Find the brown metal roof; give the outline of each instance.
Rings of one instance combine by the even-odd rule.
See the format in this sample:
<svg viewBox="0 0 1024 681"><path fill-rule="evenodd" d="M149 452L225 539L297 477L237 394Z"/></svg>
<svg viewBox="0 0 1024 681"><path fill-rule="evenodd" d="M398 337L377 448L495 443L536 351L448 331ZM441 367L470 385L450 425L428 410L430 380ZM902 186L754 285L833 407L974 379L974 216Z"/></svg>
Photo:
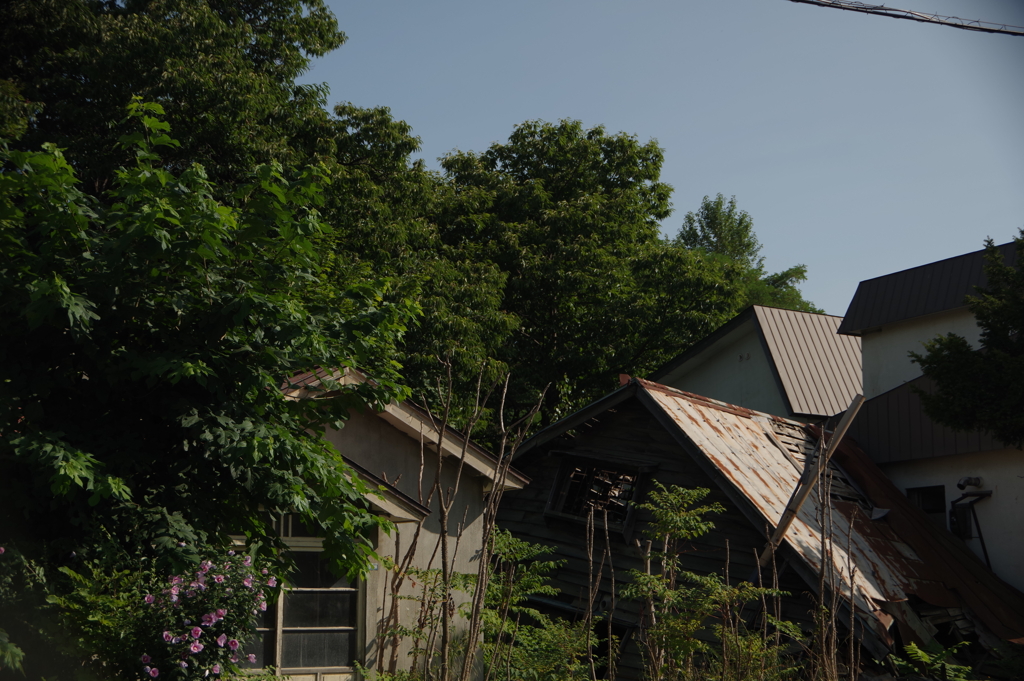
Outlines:
<svg viewBox="0 0 1024 681"><path fill-rule="evenodd" d="M959 432L937 424L925 414L921 400L914 388L930 391L933 385L931 379L921 376L866 401L851 426L850 433L877 464L1001 449L1005 447L991 436L979 431Z"/></svg>
<svg viewBox="0 0 1024 681"><path fill-rule="evenodd" d="M843 318L761 306L753 306L762 337L767 347L792 414L803 415L832 416L844 410L854 396L862 391L861 346L858 338L836 334Z"/></svg>
<svg viewBox="0 0 1024 681"><path fill-rule="evenodd" d="M967 295L975 294L975 287L983 287L988 282L983 270L985 250L980 250L861 282L838 330L839 334L860 335L868 330L875 329L894 322L963 307ZM1014 266L1016 262L1016 250L1012 242L998 246L1006 263Z"/></svg>

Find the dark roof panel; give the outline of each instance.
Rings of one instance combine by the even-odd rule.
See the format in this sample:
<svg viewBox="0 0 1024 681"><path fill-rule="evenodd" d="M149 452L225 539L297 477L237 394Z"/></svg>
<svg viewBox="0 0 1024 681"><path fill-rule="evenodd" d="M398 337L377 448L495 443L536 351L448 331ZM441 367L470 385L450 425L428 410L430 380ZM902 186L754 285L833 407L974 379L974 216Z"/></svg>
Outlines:
<svg viewBox="0 0 1024 681"><path fill-rule="evenodd" d="M839 334L860 335L866 330L877 328L890 323L962 307L966 296L975 293L975 287L983 287L987 282L984 272L984 250L973 252L861 282L838 330ZM1011 242L998 246L1006 263L1016 265L1016 249Z"/></svg>

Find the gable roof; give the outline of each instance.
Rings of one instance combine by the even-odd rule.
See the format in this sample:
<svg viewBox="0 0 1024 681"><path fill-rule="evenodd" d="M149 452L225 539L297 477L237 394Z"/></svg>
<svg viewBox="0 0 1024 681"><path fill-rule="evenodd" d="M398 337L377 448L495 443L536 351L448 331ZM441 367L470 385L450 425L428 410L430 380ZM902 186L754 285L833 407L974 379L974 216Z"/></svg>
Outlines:
<svg viewBox="0 0 1024 681"><path fill-rule="evenodd" d="M411 438L439 448L443 456L463 459L466 466L476 473L489 479L491 484L500 480L503 489L508 490L522 489L530 479L520 472L507 466L504 471L497 458L452 427L442 427L432 415L407 400L400 403L390 403L376 415ZM329 371L321 369L297 375L287 380L282 386L282 391L288 399L301 399L306 398L323 399L333 396L334 392L324 390L324 380L343 385L363 383L372 380L365 374L349 367L343 371Z"/></svg>
<svg viewBox="0 0 1024 681"><path fill-rule="evenodd" d="M966 546L935 525L903 496L852 442L844 440L830 465L833 481L830 503L831 559L823 546L825 535L815 494L804 503L784 538L784 545L807 584L814 585L823 562L830 560L842 592L871 631L874 641L891 646L890 625L895 621L912 632L917 624L902 605L913 595L930 605L943 608L967 608L998 638L1024 644L1024 595L995 576ZM802 423L757 412L635 378L605 398L538 433L520 448L520 455L583 424L632 397L640 401L757 528L776 527L805 470L817 452L820 430Z"/></svg>
<svg viewBox="0 0 1024 681"><path fill-rule="evenodd" d="M700 363L721 343L726 343L749 324L753 324L769 359L778 386L792 415L831 416L845 409L854 395L862 391L861 351L859 338L838 335L837 331L843 318L839 317L754 305L745 310L707 337L653 373L651 379L660 382L692 363Z"/></svg>
<svg viewBox="0 0 1024 681"><path fill-rule="evenodd" d="M890 323L964 307L966 296L976 294L975 287L984 287L988 281L984 271L984 249L860 282L837 333L857 336ZM997 246L1007 264L1013 265L1017 262L1014 242Z"/></svg>

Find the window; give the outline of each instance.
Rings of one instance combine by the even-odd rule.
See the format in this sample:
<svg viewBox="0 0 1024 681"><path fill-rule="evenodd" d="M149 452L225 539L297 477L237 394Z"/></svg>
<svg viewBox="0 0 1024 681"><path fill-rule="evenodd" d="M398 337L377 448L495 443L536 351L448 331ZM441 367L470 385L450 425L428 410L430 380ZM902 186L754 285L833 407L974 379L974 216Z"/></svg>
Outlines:
<svg viewBox="0 0 1024 681"><path fill-rule="evenodd" d="M321 550L321 540L315 538L302 526L297 517L287 515L274 525L291 547L297 570L290 576L277 604L268 608L257 624L258 638L243 652L257 656L255 663L245 665L257 668L274 667L296 678L324 681L338 673L350 671L357 654L357 628L359 608L359 588L347 580L335 577L329 571Z"/></svg>
<svg viewBox="0 0 1024 681"><path fill-rule="evenodd" d="M946 518L945 489L943 485L924 487L906 489L908 499L916 506L926 513L933 522L944 529L946 528Z"/></svg>
<svg viewBox="0 0 1024 681"><path fill-rule="evenodd" d="M595 520L602 521L606 511L609 524L624 525L630 516L630 503L636 495L638 472L619 469L600 464L566 461L559 476L549 504L549 512L559 515L585 519L593 508Z"/></svg>

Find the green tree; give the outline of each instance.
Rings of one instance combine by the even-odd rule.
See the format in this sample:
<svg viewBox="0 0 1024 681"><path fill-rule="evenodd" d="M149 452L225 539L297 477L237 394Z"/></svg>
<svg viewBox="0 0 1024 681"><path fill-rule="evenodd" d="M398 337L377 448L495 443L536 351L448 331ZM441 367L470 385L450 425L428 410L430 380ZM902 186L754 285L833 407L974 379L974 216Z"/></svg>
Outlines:
<svg viewBox="0 0 1024 681"><path fill-rule="evenodd" d="M642 143L628 134L609 134L601 127L585 129L579 121L564 120L556 124L537 121L517 125L507 143L495 144L483 153L455 152L442 160L451 199L438 217L441 241L473 260L492 263L505 276L501 307L519 321L507 342L492 351L513 373L510 401L514 413L523 413L547 384L551 384L542 417L547 422L575 410L616 386L618 372L641 373L653 368L724 322L736 305L722 265L702 253L672 250L659 237L659 223L670 214L670 187L659 180L663 154L655 142Z"/></svg>
<svg viewBox="0 0 1024 681"><path fill-rule="evenodd" d="M273 161L300 168L316 153L330 150L331 140L318 137L326 119L324 86L295 84L295 78L306 70L311 59L339 47L346 39L323 0L10 0L4 4L4 21L0 29L0 78L9 81L26 100L42 107L18 145L19 150L36 150L44 143L55 143L74 165L86 191L98 194L113 181L116 170L129 159L128 151L111 146L108 141L130 131L125 123L115 123L133 96L168 105L169 118L182 147L164 150L163 162L179 173L196 161L204 165L217 187L227 194L255 166Z"/></svg>
<svg viewBox="0 0 1024 681"><path fill-rule="evenodd" d="M991 239L986 240L984 271L988 281L986 287L977 289L978 296L967 296L967 304L981 330L980 349L974 350L965 338L951 332L925 343L925 353L910 353L912 360L921 365L923 373L934 381L934 390L920 393L926 412L937 422L960 431L982 430L989 433L1008 446L1024 447L1024 313L1024 230L1015 238L1016 266L1005 263L999 250Z"/></svg>
<svg viewBox="0 0 1024 681"><path fill-rule="evenodd" d="M406 395L396 382L395 346L416 309L409 301L390 302L387 282L364 282L333 291L329 304L312 293L325 281L322 253L312 243L331 234L318 213L323 175L315 167L288 181L274 165L257 168L250 184L233 193L234 208L212 198L216 191L199 164L177 174L166 169L156 150L174 147L158 105L133 104L129 120L137 130L123 139L122 149L136 160L116 173L103 202L80 191L75 171L52 144L41 152L3 151L0 178L0 241L5 257L0 273L0 309L6 321L0 340L0 522L9 541L47 570L72 560L92 560L113 537L115 546L152 555L158 567L188 565L205 546L224 544L228 532L246 535L254 549L271 558L279 547L266 513L296 511L325 538L325 550L337 569L352 572L365 568L378 520L366 511L363 488L321 435L326 424L341 427L348 409L382 404ZM280 390L287 379L304 371L353 366L369 367L378 379L373 385L341 386L327 382L341 393L331 400L287 399ZM27 627L5 621L20 611L0 603L0 626L13 636Z"/></svg>
<svg viewBox="0 0 1024 681"><path fill-rule="evenodd" d="M676 246L705 252L721 258L735 266L735 277L743 292L739 309L755 304L818 313L824 312L802 297L797 285L806 280L806 266L796 265L777 273L767 273L764 268L764 259L760 254L762 247L753 230L753 221L748 212L738 209L734 196L727 201L721 193L713 199L705 195L699 211L686 213L684 223L673 242Z"/></svg>

